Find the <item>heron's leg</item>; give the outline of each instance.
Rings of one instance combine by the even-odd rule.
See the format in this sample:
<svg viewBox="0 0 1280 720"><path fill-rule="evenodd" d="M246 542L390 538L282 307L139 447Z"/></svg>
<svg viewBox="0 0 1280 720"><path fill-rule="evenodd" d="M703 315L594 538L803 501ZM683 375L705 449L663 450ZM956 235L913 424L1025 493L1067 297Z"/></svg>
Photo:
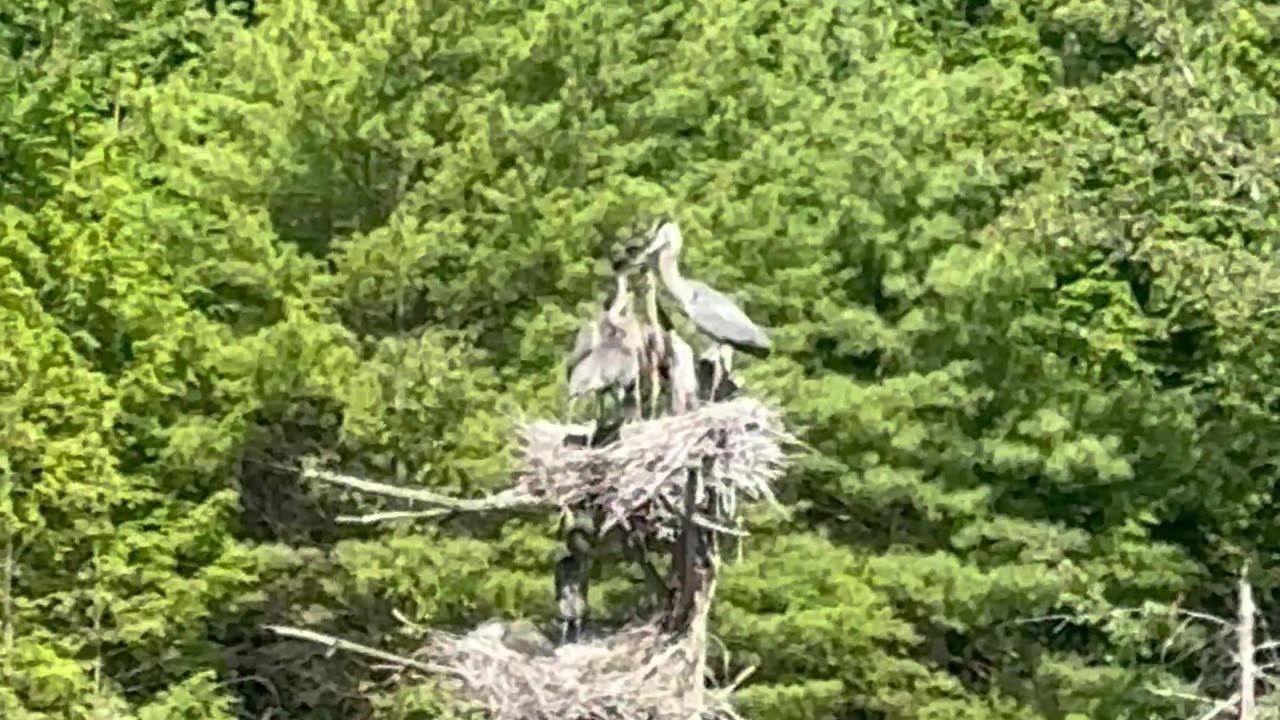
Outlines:
<svg viewBox="0 0 1280 720"><path fill-rule="evenodd" d="M661 350L651 347L648 351L650 358L650 417L656 418L658 414L661 390L659 364L662 358Z"/></svg>
<svg viewBox="0 0 1280 720"><path fill-rule="evenodd" d="M618 388L617 395L621 409L621 413L625 418L634 419L640 416L642 412L643 401L640 390L640 385L637 372L637 379L629 389Z"/></svg>
<svg viewBox="0 0 1280 720"><path fill-rule="evenodd" d="M724 345L717 345L715 354L713 358L712 380L708 397L711 402L716 402L716 393L723 374L723 361Z"/></svg>

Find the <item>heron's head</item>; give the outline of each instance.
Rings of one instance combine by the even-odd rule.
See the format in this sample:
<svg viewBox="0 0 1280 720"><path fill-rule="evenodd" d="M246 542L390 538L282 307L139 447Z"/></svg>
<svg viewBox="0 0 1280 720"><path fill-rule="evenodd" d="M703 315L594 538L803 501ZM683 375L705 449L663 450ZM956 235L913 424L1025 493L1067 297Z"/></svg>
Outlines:
<svg viewBox="0 0 1280 720"><path fill-rule="evenodd" d="M676 221L670 215L662 215L654 222L648 235L649 242L641 254L642 258L647 258L655 253L665 249L673 256L679 254L682 243L681 235Z"/></svg>
<svg viewBox="0 0 1280 720"><path fill-rule="evenodd" d="M649 231L640 231L621 239L615 247L612 265L613 271L617 274L632 274L644 267L647 257L646 251L651 240Z"/></svg>
<svg viewBox="0 0 1280 720"><path fill-rule="evenodd" d="M616 247L613 266L615 272L633 273L645 268L653 254L665 247L670 247L678 253L680 242L678 229L670 216L665 214L659 216L642 229L637 228Z"/></svg>

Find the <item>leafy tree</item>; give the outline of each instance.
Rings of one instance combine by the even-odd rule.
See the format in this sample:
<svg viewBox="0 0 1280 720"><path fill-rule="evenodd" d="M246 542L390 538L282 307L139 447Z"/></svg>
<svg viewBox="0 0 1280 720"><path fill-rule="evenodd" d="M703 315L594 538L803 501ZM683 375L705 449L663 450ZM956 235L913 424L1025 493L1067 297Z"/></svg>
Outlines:
<svg viewBox="0 0 1280 720"><path fill-rule="evenodd" d="M267 4L20 2L0 14L0 377L1 711L5 717L437 717L439 696L432 686L382 688L368 667L259 634L262 621L300 622L395 650L420 641L392 633L391 607L431 627L462 626L489 615L549 617L550 527L525 520L451 521L438 528L335 525L334 514L376 509L351 495L302 486L292 468L307 457L461 496L500 488L517 420L561 411L560 360L580 317L598 305L609 241L645 214L677 212L690 273L736 293L777 338L772 360L740 362L749 387L777 401L818 453L804 459L783 490L798 512L788 519L762 512L720 589L718 666L761 665L741 699L751 717L1142 718L1189 715L1191 706L1152 691L1186 686L1199 675L1195 642L1168 612L1121 610L1176 605L1230 615L1233 576L1249 558L1263 607L1276 603L1276 266L1278 19L1268 3L1032 2L592 4L281 0ZM622 616L633 591L612 569L604 608Z"/></svg>

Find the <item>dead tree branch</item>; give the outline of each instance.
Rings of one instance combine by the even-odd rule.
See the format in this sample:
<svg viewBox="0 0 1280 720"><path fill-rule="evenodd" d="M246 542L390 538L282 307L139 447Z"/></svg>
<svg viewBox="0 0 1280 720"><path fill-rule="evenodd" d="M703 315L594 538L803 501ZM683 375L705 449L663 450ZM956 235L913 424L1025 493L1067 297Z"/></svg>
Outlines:
<svg viewBox="0 0 1280 720"><path fill-rule="evenodd" d="M482 498L454 498L424 490L390 485L320 469L309 468L302 471L303 477L370 493L428 504L435 509L423 512L422 517L438 516L454 512L486 512L543 508L548 504L521 490L512 489ZM412 516L408 512L382 513L364 516L344 516L344 522L369 523Z"/></svg>
<svg viewBox="0 0 1280 720"><path fill-rule="evenodd" d="M1240 671L1240 688L1238 692L1240 700L1239 720L1256 720L1255 679L1257 671L1256 667L1254 630L1256 609L1251 585L1247 577L1248 568L1247 563L1242 569L1238 587L1238 614L1239 618L1237 630L1238 650L1238 659Z"/></svg>
<svg viewBox="0 0 1280 720"><path fill-rule="evenodd" d="M326 646L331 650L344 650L395 665L401 668L412 668L426 673L443 674L460 678L465 677L455 669L440 665L425 663L418 660L393 654L336 637L294 627L273 625L266 625L266 629L278 635L310 642Z"/></svg>

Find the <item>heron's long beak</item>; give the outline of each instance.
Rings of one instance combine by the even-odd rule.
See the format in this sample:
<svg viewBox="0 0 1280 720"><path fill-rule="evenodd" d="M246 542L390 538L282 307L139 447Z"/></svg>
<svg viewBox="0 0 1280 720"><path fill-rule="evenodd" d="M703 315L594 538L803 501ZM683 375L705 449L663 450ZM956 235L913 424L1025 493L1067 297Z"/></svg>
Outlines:
<svg viewBox="0 0 1280 720"><path fill-rule="evenodd" d="M644 266L652 255L660 249L666 242L666 238L660 236L655 238L641 251L636 254L625 266L629 271L633 271Z"/></svg>

